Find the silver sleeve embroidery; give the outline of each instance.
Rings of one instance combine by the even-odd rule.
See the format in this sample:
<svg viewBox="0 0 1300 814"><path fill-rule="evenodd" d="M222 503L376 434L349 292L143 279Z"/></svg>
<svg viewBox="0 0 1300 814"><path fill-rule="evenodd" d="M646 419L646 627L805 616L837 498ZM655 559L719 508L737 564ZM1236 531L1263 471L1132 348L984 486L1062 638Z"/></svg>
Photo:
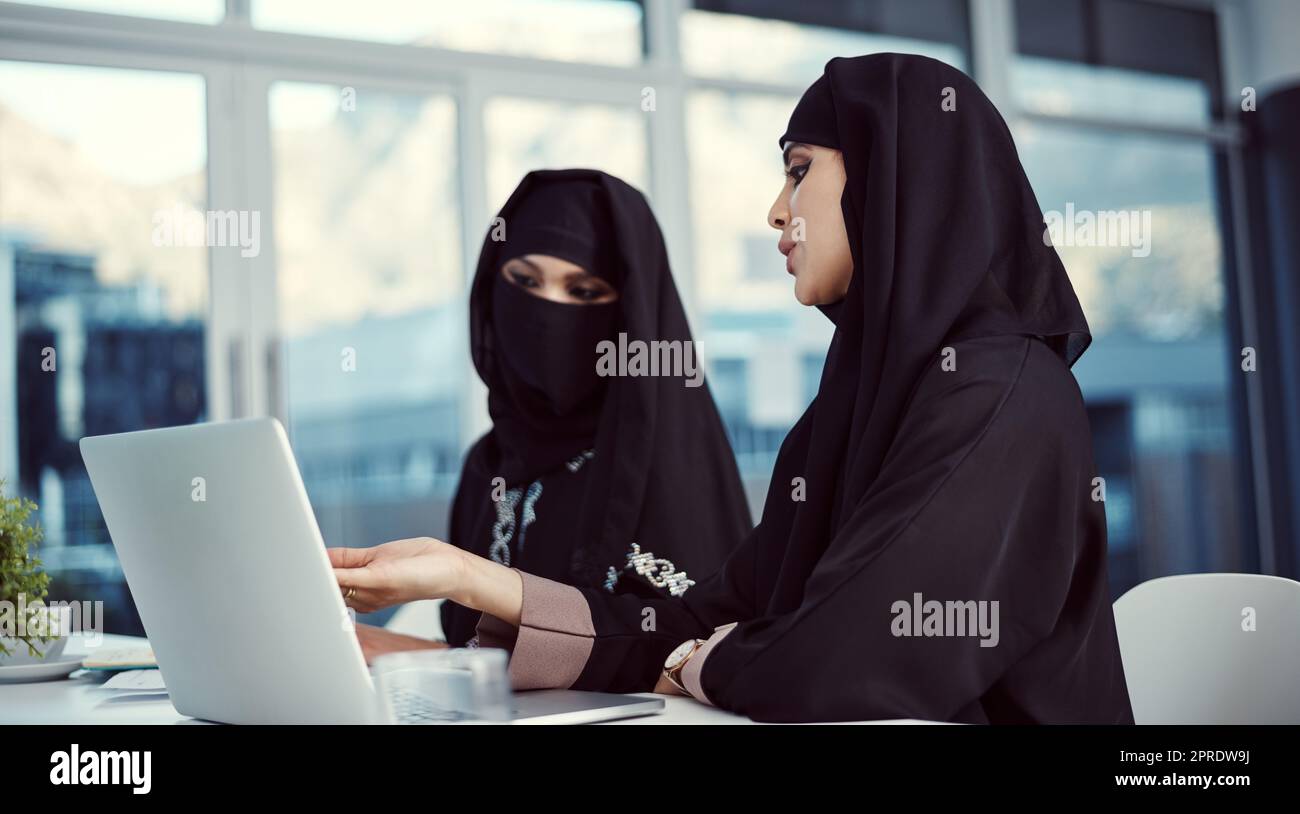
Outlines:
<svg viewBox="0 0 1300 814"><path fill-rule="evenodd" d="M514 512L522 493L521 488L514 488L506 491L500 500L494 502L497 518L492 528L493 541L489 550L489 555L492 560L509 567L511 558L509 543L513 535L516 522Z"/></svg>
<svg viewBox="0 0 1300 814"><path fill-rule="evenodd" d="M535 504L541 495L543 488L540 481L535 481L529 486L524 499L522 514L522 524L519 532L517 548L519 552L523 553L526 532L528 528L536 519Z"/></svg>
<svg viewBox="0 0 1300 814"><path fill-rule="evenodd" d="M540 481L534 481L528 488L525 496L523 489L518 487L506 491L501 500L493 502L498 516L492 528L493 540L489 550L490 559L509 567L511 560L510 540L514 537L516 523L515 509L523 495L524 502L518 540L518 549L522 551L526 529L536 520L535 505L542 492L542 485Z"/></svg>
<svg viewBox="0 0 1300 814"><path fill-rule="evenodd" d="M662 558L658 558L651 552L642 552L638 543L632 543L631 548L626 557L626 562L620 571L612 566L608 569L604 586L605 590L612 593L622 573L632 569L656 588L665 589L675 598L684 594L688 588L696 584L693 580L689 579L685 571L678 571L672 561Z"/></svg>
<svg viewBox="0 0 1300 814"><path fill-rule="evenodd" d="M489 557L494 561L507 566L511 564L511 540L515 538L516 526L515 511L522 497L523 505L518 531L517 550L522 553L527 529L537 518L535 506L543 491L542 481L538 480L531 483L525 492L521 486L506 491L500 500L494 502L497 519L492 528L493 539L489 549ZM564 464L570 473L576 473L586 462L594 457L594 450L589 449L573 457Z"/></svg>
<svg viewBox="0 0 1300 814"><path fill-rule="evenodd" d="M570 473L576 473L586 461L594 457L594 449L588 449L568 461L565 465Z"/></svg>

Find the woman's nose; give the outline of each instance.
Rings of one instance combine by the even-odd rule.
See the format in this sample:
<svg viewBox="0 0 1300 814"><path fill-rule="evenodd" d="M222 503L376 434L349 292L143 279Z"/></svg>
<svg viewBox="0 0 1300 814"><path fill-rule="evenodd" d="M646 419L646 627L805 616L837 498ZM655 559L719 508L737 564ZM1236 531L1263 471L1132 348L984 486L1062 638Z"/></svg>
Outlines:
<svg viewBox="0 0 1300 814"><path fill-rule="evenodd" d="M768 213L768 225L778 230L783 230L789 221L789 214L785 199L785 195L781 194L774 202Z"/></svg>

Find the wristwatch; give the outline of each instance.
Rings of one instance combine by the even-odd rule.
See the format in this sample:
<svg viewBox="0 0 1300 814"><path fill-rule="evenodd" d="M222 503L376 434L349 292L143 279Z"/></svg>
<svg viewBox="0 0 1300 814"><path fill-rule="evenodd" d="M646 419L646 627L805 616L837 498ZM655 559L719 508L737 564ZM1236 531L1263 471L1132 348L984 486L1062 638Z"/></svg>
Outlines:
<svg viewBox="0 0 1300 814"><path fill-rule="evenodd" d="M691 695L681 680L681 672L689 660L707 640L703 639L689 639L681 644L670 653L665 662L663 674L669 681L686 695Z"/></svg>

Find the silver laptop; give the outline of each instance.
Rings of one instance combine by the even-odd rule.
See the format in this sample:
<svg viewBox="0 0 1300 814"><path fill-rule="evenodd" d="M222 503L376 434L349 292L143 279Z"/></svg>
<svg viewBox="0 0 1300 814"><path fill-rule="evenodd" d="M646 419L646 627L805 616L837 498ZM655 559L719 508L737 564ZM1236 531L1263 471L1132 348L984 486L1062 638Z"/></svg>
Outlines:
<svg viewBox="0 0 1300 814"><path fill-rule="evenodd" d="M181 714L226 723L370 723L379 720L375 686L354 633L305 490L284 430L276 419L261 418L84 438L79 444L96 495L173 705ZM516 693L512 700L516 723L585 723L657 713L663 709L662 699L560 690ZM414 720L421 719L420 705L402 701Z"/></svg>

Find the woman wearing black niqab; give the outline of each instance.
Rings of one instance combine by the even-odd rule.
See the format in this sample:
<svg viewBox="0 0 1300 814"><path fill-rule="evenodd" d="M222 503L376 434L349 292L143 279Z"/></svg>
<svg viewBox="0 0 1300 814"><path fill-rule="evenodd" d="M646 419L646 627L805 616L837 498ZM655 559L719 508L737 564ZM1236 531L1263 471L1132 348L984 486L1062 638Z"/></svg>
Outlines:
<svg viewBox="0 0 1300 814"><path fill-rule="evenodd" d="M481 642L512 649L511 678L519 688L551 686L622 691L678 688L707 703L768 722L912 718L979 723L1132 723L1107 583L1105 510L1093 497L1095 470L1084 403L1069 368L1091 342L1087 324L1059 257L1045 241L1043 220L1004 121L976 85L961 72L927 57L882 54L832 61L798 104L783 138L789 178L770 215L802 303L819 306L836 325L816 398L782 444L760 524L714 576L680 599L653 602L656 630L640 631L644 603L571 588L477 561L437 583L436 593L477 597ZM443 569L453 552L443 548L409 568L425 575ZM361 568L339 576L342 587L383 584Z"/></svg>
<svg viewBox="0 0 1300 814"><path fill-rule="evenodd" d="M714 572L752 526L734 458L707 386L680 376L601 377L597 373L597 347L602 341L673 340L690 343L691 335L674 285L658 225L642 194L618 179L594 170L529 172L503 207L484 241L470 296L471 355L486 388L493 427L468 452L451 512L450 542L478 555L554 580L616 592L676 596ZM593 294L587 282L575 289L588 301L555 302L538 295L536 275L511 273L507 263L557 257L604 282ZM451 645L472 643L480 613L447 601L442 608L443 633ZM590 301L600 291L617 292L613 301Z"/></svg>

